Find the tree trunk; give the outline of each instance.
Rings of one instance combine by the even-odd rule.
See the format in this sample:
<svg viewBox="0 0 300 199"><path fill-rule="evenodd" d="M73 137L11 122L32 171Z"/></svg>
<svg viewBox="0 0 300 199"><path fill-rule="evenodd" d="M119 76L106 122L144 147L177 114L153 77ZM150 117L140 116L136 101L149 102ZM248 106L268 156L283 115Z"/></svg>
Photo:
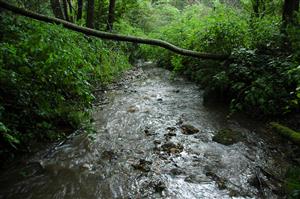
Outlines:
<svg viewBox="0 0 300 199"><path fill-rule="evenodd" d="M261 18L263 18L265 16L266 12L266 2L263 0L261 0L262 8L261 14Z"/></svg>
<svg viewBox="0 0 300 199"><path fill-rule="evenodd" d="M96 15L95 22L95 26L97 29L101 29L104 27L101 27L101 24L104 24L105 27L106 24L103 19L104 18L103 16L105 15L104 10L104 0L98 0L98 8L97 8L95 13Z"/></svg>
<svg viewBox="0 0 300 199"><path fill-rule="evenodd" d="M110 31L111 32L113 28L114 19L115 11L115 6L116 0L110 0L109 5L109 10L107 24L107 31Z"/></svg>
<svg viewBox="0 0 300 199"><path fill-rule="evenodd" d="M261 17L259 18L263 18L265 16L266 12L266 1L264 0L252 0L252 7L254 14L255 17L257 18Z"/></svg>
<svg viewBox="0 0 300 199"><path fill-rule="evenodd" d="M287 24L291 24L296 23L295 19L296 20L294 15L296 11L299 11L299 0L285 0L284 2L282 18L284 28Z"/></svg>
<svg viewBox="0 0 300 199"><path fill-rule="evenodd" d="M94 0L88 0L87 11L87 19L86 26L89 28L94 28Z"/></svg>
<svg viewBox="0 0 300 199"><path fill-rule="evenodd" d="M61 8L60 1L58 0L50 0L51 7L54 15L56 18L64 19L63 13Z"/></svg>
<svg viewBox="0 0 300 199"><path fill-rule="evenodd" d="M259 0L254 0L253 2L252 0L252 5L254 14L257 19L259 16Z"/></svg>
<svg viewBox="0 0 300 199"><path fill-rule="evenodd" d="M282 23L281 32L283 36L282 39L283 44L282 47L285 51L290 52L292 51L291 43L287 32L287 26L290 24L297 24L297 20L295 17L295 12L298 11L299 11L299 0L285 0L284 2L282 14Z"/></svg>
<svg viewBox="0 0 300 199"><path fill-rule="evenodd" d="M72 1L71 0L67 0L68 5L69 9L69 14L70 12L69 17L70 21L73 22L74 22L73 9L72 5Z"/></svg>
<svg viewBox="0 0 300 199"><path fill-rule="evenodd" d="M77 20L80 20L82 17L83 4L83 0L78 0L78 4L76 5L78 5L77 16Z"/></svg>
<svg viewBox="0 0 300 199"><path fill-rule="evenodd" d="M70 21L69 19L68 12L68 7L67 0L63 0L63 10L64 12L65 20Z"/></svg>

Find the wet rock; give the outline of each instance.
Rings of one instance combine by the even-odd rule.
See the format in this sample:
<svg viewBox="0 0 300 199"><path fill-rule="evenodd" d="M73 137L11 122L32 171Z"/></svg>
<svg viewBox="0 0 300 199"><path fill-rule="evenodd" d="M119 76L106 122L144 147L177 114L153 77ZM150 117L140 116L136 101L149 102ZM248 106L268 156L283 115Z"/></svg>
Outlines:
<svg viewBox="0 0 300 199"><path fill-rule="evenodd" d="M165 134L164 135L164 136L168 136L171 137L176 136L176 133L174 132L169 132Z"/></svg>
<svg viewBox="0 0 300 199"><path fill-rule="evenodd" d="M128 106L127 112L132 113L139 111L139 108L135 106L130 106L129 108Z"/></svg>
<svg viewBox="0 0 300 199"><path fill-rule="evenodd" d="M171 132L176 130L176 127L167 127L166 130L171 131Z"/></svg>
<svg viewBox="0 0 300 199"><path fill-rule="evenodd" d="M209 142L210 140L210 138L207 133L201 131L201 133L199 134L194 135L194 138L197 139L198 139L204 142Z"/></svg>
<svg viewBox="0 0 300 199"><path fill-rule="evenodd" d="M141 155L145 154L145 151L143 150L138 150L136 151L135 152L135 153Z"/></svg>
<svg viewBox="0 0 300 199"><path fill-rule="evenodd" d="M252 177L248 179L249 186L250 185L258 189L259 190L265 188L263 187L268 187L266 180L258 173L258 172L257 170L253 176L250 176Z"/></svg>
<svg viewBox="0 0 300 199"><path fill-rule="evenodd" d="M180 128L181 128L183 134L190 135L195 134L199 132L199 129L198 129L191 125L187 124L182 124Z"/></svg>
<svg viewBox="0 0 300 199"><path fill-rule="evenodd" d="M256 176L252 176L249 180L248 178L248 183L252 186L258 189L260 189L260 181Z"/></svg>
<svg viewBox="0 0 300 199"><path fill-rule="evenodd" d="M18 179L19 179L19 177L23 178L27 178L31 176L37 175L43 173L43 171L45 167L45 165L43 165L43 162L36 161L34 162L24 163L26 164L22 166L22 170L19 173L18 177L15 178Z"/></svg>
<svg viewBox="0 0 300 199"><path fill-rule="evenodd" d="M174 168L170 170L170 173L175 176L178 175L185 174L185 171L181 170L183 169L178 168Z"/></svg>
<svg viewBox="0 0 300 199"><path fill-rule="evenodd" d="M184 121L185 120L181 117L180 116L178 123L177 121L176 125L182 125Z"/></svg>
<svg viewBox="0 0 300 199"><path fill-rule="evenodd" d="M153 149L154 153L159 154L160 150L161 149L157 146L159 145L155 145Z"/></svg>
<svg viewBox="0 0 300 199"><path fill-rule="evenodd" d="M169 153L173 154L182 152L183 151L177 148L171 148L169 151Z"/></svg>
<svg viewBox="0 0 300 199"><path fill-rule="evenodd" d="M221 190L226 188L226 182L227 182L225 178L220 177L216 174L210 171L208 173L207 171L205 175L209 177L216 182L217 185L220 190L221 188Z"/></svg>
<svg viewBox="0 0 300 199"><path fill-rule="evenodd" d="M208 176L198 175L190 175L186 177L185 180L186 182L193 183L197 183L210 182L210 180L206 177Z"/></svg>
<svg viewBox="0 0 300 199"><path fill-rule="evenodd" d="M144 131L144 132L146 136L150 136L155 135L155 133L150 131L150 130L147 126Z"/></svg>
<svg viewBox="0 0 300 199"><path fill-rule="evenodd" d="M105 160L109 160L109 161L117 159L117 154L115 152L108 150L107 151L103 151L101 155L101 158Z"/></svg>
<svg viewBox="0 0 300 199"><path fill-rule="evenodd" d="M244 140L244 137L240 132L234 131L230 129L222 129L214 136L212 140L221 144L226 145L231 145L233 144Z"/></svg>
<svg viewBox="0 0 300 199"><path fill-rule="evenodd" d="M146 100L150 100L152 99L148 96L143 96L143 99Z"/></svg>
<svg viewBox="0 0 300 199"><path fill-rule="evenodd" d="M154 184L154 188L155 192L160 193L161 194L166 188L166 186L164 182L160 181L159 182Z"/></svg>
<svg viewBox="0 0 300 199"><path fill-rule="evenodd" d="M178 143L179 144L176 144L172 142L168 142L164 144L161 147L162 151L164 151L168 153L181 153L183 151L183 147L182 145Z"/></svg>
<svg viewBox="0 0 300 199"><path fill-rule="evenodd" d="M137 93L137 90L130 90L131 93Z"/></svg>
<svg viewBox="0 0 300 199"><path fill-rule="evenodd" d="M159 153L159 157L160 159L167 160L169 158L168 154L164 153Z"/></svg>
<svg viewBox="0 0 300 199"><path fill-rule="evenodd" d="M156 145L161 144L161 141L159 140L155 140L152 142Z"/></svg>
<svg viewBox="0 0 300 199"><path fill-rule="evenodd" d="M151 170L151 166L152 162L150 161L148 161L144 159L140 159L138 163L134 164L132 164L133 168L137 170L139 170L143 172L149 172Z"/></svg>
<svg viewBox="0 0 300 199"><path fill-rule="evenodd" d="M165 141L168 142L170 141L172 137L170 136L165 136Z"/></svg>
<svg viewBox="0 0 300 199"><path fill-rule="evenodd" d="M232 197L236 197L240 196L240 193L236 190L231 190L233 189L229 190L229 196Z"/></svg>
<svg viewBox="0 0 300 199"><path fill-rule="evenodd" d="M80 165L80 169L83 170L92 170L92 165L87 163L83 163L85 164Z"/></svg>
<svg viewBox="0 0 300 199"><path fill-rule="evenodd" d="M176 148L177 146L178 145L172 142L167 142L169 143L166 143L162 145L162 149L165 151L171 148Z"/></svg>

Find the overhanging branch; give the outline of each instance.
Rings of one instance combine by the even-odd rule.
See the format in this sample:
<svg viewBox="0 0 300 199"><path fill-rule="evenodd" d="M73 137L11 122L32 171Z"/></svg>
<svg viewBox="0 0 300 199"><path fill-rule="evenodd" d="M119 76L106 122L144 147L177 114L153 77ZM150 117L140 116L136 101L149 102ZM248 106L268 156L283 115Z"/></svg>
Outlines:
<svg viewBox="0 0 300 199"><path fill-rule="evenodd" d="M154 39L150 39L138 37L115 34L109 33L88 28L79 26L75 24L56 18L50 17L32 12L15 6L1 0L0 1L0 7L15 13L21 15L41 21L49 23L62 24L65 28L88 35L96 37L103 39L128 42L144 44L156 46L160 46L161 47L182 55L194 57L198 58L218 60L223 60L228 59L229 55L214 54L208 53L203 53L185 49L181 48L162 40Z"/></svg>

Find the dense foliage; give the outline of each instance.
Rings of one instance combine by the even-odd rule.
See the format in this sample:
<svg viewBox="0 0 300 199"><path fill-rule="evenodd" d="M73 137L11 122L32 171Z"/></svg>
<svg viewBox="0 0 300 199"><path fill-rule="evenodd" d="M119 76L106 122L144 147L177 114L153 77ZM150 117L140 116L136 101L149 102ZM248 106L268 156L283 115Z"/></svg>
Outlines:
<svg viewBox="0 0 300 199"><path fill-rule="evenodd" d="M195 4L190 6L186 6L183 10L178 10L179 16L167 23L160 25L162 22L157 23L155 30L148 33L150 37L165 39L182 47L202 52L224 53L231 54L231 62L221 63L213 61L203 61L175 55L160 49L154 49L150 47L144 47L142 51L144 55L157 60L161 65L170 67L176 72L185 74L201 84L206 90L208 94L214 93L214 97L218 97L222 100L229 100L232 111L242 110L256 116L269 116L280 115L291 112L299 111L300 96L299 92L300 88L299 49L299 29L292 26L289 27L287 32L292 48L288 50L283 47L284 39L281 30L281 18L279 14L274 14L274 8L270 14L263 17L253 17L251 12L247 12L224 4L215 4L213 8L200 4ZM176 8L170 9L168 4L167 16L171 16ZM156 8L162 11L161 7L165 4L161 4ZM160 15L160 11L156 14ZM243 5L246 7L250 5Z"/></svg>
<svg viewBox="0 0 300 199"><path fill-rule="evenodd" d="M30 143L41 140L55 140L62 137L84 125L89 123L90 117L90 109L94 99L92 92L95 86L109 82L120 72L130 66L128 62L128 56L113 43L107 43L66 30L60 26L52 25L48 25L18 17L9 16L4 18L2 22L2 35L0 51L0 81L1 86L0 105L0 127L1 135L0 152L4 153L6 149L28 147Z"/></svg>

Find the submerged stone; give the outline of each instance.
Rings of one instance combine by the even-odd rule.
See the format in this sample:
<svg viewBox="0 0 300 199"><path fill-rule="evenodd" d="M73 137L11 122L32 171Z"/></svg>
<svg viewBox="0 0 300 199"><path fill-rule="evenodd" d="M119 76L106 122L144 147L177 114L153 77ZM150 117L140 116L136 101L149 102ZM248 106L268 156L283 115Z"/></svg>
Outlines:
<svg viewBox="0 0 300 199"><path fill-rule="evenodd" d="M204 174L208 177L209 177L214 181L215 181L219 189L222 190L228 187L226 186L227 180L224 178L219 176L213 172L209 171Z"/></svg>
<svg viewBox="0 0 300 199"><path fill-rule="evenodd" d="M166 130L171 131L175 131L176 129L176 127L167 127Z"/></svg>
<svg viewBox="0 0 300 199"><path fill-rule="evenodd" d="M178 175L185 174L185 171L181 170L183 169L176 168L174 168L170 170L170 173L175 176Z"/></svg>
<svg viewBox="0 0 300 199"><path fill-rule="evenodd" d="M140 111L139 110L139 108L135 106L130 106L129 108L128 106L127 112L132 113Z"/></svg>
<svg viewBox="0 0 300 199"><path fill-rule="evenodd" d="M144 131L144 132L146 136L150 136L155 135L155 132L150 131L149 127L146 127Z"/></svg>
<svg viewBox="0 0 300 199"><path fill-rule="evenodd" d="M117 159L117 155L114 151L108 150L104 151L103 152L101 155L101 158L105 160L109 160L109 161Z"/></svg>
<svg viewBox="0 0 300 199"><path fill-rule="evenodd" d="M161 147L162 151L164 151L170 153L181 153L183 151L183 147L182 145L178 143L179 144L176 144L172 142L168 142L164 144Z"/></svg>
<svg viewBox="0 0 300 199"><path fill-rule="evenodd" d="M160 193L161 194L166 188L166 186L164 182L160 181L159 182L154 184L154 188L155 192Z"/></svg>
<svg viewBox="0 0 300 199"><path fill-rule="evenodd" d="M176 136L176 133L170 132L163 135L166 137L171 137Z"/></svg>
<svg viewBox="0 0 300 199"><path fill-rule="evenodd" d="M193 183L200 183L198 184L203 183L210 182L210 181L207 176L201 175L193 175L193 174L188 176L184 179L186 182Z"/></svg>
<svg viewBox="0 0 300 199"><path fill-rule="evenodd" d="M193 126L189 124L183 124L182 126L181 124L181 129L183 134L190 135L195 134L199 132L199 129L198 129Z"/></svg>
<svg viewBox="0 0 300 199"><path fill-rule="evenodd" d="M143 160L145 159L140 159L138 163L134 164L132 164L132 165L134 169L139 170L144 172L148 172L150 171L152 162L151 161Z"/></svg>
<svg viewBox="0 0 300 199"><path fill-rule="evenodd" d="M161 144L161 140L155 140L152 142L156 145Z"/></svg>
<svg viewBox="0 0 300 199"><path fill-rule="evenodd" d="M221 144L226 145L231 145L233 144L244 140L244 137L242 133L235 131L234 131L231 129L223 129L219 131L218 131L216 135L214 136L212 140Z"/></svg>

